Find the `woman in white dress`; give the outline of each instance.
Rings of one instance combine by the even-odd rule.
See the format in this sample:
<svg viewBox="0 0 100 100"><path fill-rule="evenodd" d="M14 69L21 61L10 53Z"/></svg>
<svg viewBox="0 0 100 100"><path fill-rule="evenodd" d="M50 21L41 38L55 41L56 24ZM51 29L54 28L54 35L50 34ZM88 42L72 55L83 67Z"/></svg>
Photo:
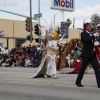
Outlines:
<svg viewBox="0 0 100 100"><path fill-rule="evenodd" d="M47 37L47 42L46 46L47 50L46 59L46 63L44 77L51 77L52 75L53 78L57 78L56 73L57 66L55 65L57 65L56 62L59 57L59 46L58 48L59 43L59 39L60 39L57 33L55 32L52 33L55 35L49 34Z"/></svg>
<svg viewBox="0 0 100 100"><path fill-rule="evenodd" d="M52 25L53 20L52 22L51 20L51 25L50 23L49 28L47 24L48 24L45 19L42 20L45 20L46 26L45 24L43 28L41 28L41 33L42 31L43 35L42 37L44 37L44 41L46 41L44 43L46 47L46 54L44 58L42 60L37 72L35 74L32 78L43 77L54 77L52 78L57 79L56 72L57 67L56 64L57 66L56 62L58 62L59 56L59 43L63 40L63 36L60 40L60 38L56 31L54 31L54 27Z"/></svg>

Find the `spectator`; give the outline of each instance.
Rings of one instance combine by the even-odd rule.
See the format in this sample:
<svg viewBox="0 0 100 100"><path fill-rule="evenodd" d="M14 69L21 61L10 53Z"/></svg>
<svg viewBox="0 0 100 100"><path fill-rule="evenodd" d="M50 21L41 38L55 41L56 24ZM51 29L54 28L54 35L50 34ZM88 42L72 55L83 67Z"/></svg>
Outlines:
<svg viewBox="0 0 100 100"><path fill-rule="evenodd" d="M74 61L77 60L77 56L75 50L72 50L71 53L69 61L68 59L69 65L69 66L73 68L74 66Z"/></svg>
<svg viewBox="0 0 100 100"><path fill-rule="evenodd" d="M9 48L5 47L5 49L4 53L6 53L8 55L10 52L11 51L7 49Z"/></svg>
<svg viewBox="0 0 100 100"><path fill-rule="evenodd" d="M75 43L73 41L70 45L70 50L72 50L70 51L75 50L76 46L75 48Z"/></svg>
<svg viewBox="0 0 100 100"><path fill-rule="evenodd" d="M30 66L31 65L31 61L28 57L28 55L25 60L25 66Z"/></svg>
<svg viewBox="0 0 100 100"><path fill-rule="evenodd" d="M1 67L2 63L3 60L0 56L0 65Z"/></svg>
<svg viewBox="0 0 100 100"><path fill-rule="evenodd" d="M9 59L6 59L4 63L2 63L2 66L5 67L9 67Z"/></svg>
<svg viewBox="0 0 100 100"><path fill-rule="evenodd" d="M5 63L6 59L8 59L8 55L7 54L3 54L2 57L3 60L2 63Z"/></svg>
<svg viewBox="0 0 100 100"><path fill-rule="evenodd" d="M10 67L11 67L15 65L15 61L14 56L15 55L11 54L9 59L9 63Z"/></svg>
<svg viewBox="0 0 100 100"><path fill-rule="evenodd" d="M21 61L22 59L22 54L19 54L18 56L18 60Z"/></svg>
<svg viewBox="0 0 100 100"><path fill-rule="evenodd" d="M81 53L82 49L82 48L81 44L79 44L76 46L77 50L77 56L79 57Z"/></svg>

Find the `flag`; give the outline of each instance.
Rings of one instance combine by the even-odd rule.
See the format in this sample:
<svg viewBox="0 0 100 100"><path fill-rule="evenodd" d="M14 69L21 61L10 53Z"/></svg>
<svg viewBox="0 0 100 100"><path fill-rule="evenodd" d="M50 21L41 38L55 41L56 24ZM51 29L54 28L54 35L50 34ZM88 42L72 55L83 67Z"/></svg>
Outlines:
<svg viewBox="0 0 100 100"><path fill-rule="evenodd" d="M0 31L0 38L4 37L3 31L4 30Z"/></svg>

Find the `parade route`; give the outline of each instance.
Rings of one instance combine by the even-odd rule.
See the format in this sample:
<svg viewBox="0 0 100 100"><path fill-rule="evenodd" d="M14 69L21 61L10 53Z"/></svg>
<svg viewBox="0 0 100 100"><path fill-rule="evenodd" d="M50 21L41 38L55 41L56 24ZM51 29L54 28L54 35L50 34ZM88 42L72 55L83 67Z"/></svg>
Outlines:
<svg viewBox="0 0 100 100"><path fill-rule="evenodd" d="M0 100L100 100L100 10L99 12L100 6L100 0L41 0L24 0L24 2L21 0L1 0L0 3Z"/></svg>
<svg viewBox="0 0 100 100"><path fill-rule="evenodd" d="M73 69L67 68L57 72L58 79L48 78L40 78L30 79L29 77L33 76L36 71L36 68L6 68L0 67L0 100L56 100L54 99L61 100L99 100L99 95L100 91L97 87L95 79L95 77L94 73L92 69L89 69L90 73L91 74L85 74L82 84L86 87L82 88L78 88L74 83L77 76L76 74L70 74L72 75L64 74L58 74L61 72L68 72L72 70Z"/></svg>

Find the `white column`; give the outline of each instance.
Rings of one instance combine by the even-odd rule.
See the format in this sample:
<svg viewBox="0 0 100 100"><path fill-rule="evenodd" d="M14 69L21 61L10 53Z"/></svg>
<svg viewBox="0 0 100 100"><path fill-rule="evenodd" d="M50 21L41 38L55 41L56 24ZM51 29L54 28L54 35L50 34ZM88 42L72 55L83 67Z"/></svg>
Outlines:
<svg viewBox="0 0 100 100"><path fill-rule="evenodd" d="M61 17L62 19L60 20L64 22L64 11L61 11Z"/></svg>

